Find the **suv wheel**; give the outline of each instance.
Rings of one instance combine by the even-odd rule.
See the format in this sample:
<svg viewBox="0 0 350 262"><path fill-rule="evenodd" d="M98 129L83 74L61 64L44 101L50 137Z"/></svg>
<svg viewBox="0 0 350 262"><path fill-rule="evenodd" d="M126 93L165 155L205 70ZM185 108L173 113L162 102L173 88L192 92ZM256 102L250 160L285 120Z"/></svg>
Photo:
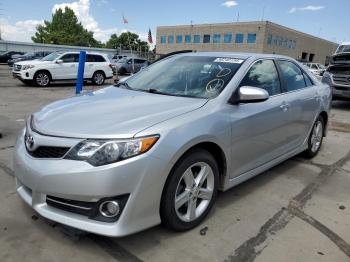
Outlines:
<svg viewBox="0 0 350 262"><path fill-rule="evenodd" d="M36 73L35 74L33 80L33 81L36 86L45 87L49 86L51 81L49 73L44 71L40 71Z"/></svg>
<svg viewBox="0 0 350 262"><path fill-rule="evenodd" d="M308 158L312 158L315 156L316 156L320 149L323 141L324 129L324 121L322 117L320 115L316 120L312 129L312 130L308 139L308 149L306 150L304 155Z"/></svg>
<svg viewBox="0 0 350 262"><path fill-rule="evenodd" d="M99 71L98 71L94 73L92 79L93 84L99 85L103 85L105 81L105 76L103 72Z"/></svg>
<svg viewBox="0 0 350 262"><path fill-rule="evenodd" d="M164 188L162 198L160 212L162 223L169 228L178 231L184 231L193 228L202 222L209 212L216 199L217 192L219 171L216 161L210 153L202 149L198 149L186 155L176 164L169 177Z"/></svg>

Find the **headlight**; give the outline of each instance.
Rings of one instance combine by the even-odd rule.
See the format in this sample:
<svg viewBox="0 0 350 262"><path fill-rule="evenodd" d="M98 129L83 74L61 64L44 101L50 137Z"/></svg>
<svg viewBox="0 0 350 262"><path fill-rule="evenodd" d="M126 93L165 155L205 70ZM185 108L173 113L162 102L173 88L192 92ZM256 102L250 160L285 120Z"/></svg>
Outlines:
<svg viewBox="0 0 350 262"><path fill-rule="evenodd" d="M26 70L29 69L34 68L34 65L23 65L22 68L22 70Z"/></svg>
<svg viewBox="0 0 350 262"><path fill-rule="evenodd" d="M69 151L65 158L66 159L86 161L94 166L99 166L108 164L123 160L128 158L142 154L146 152L156 143L159 138L159 135L133 139L124 141L119 140L86 140L81 142Z"/></svg>

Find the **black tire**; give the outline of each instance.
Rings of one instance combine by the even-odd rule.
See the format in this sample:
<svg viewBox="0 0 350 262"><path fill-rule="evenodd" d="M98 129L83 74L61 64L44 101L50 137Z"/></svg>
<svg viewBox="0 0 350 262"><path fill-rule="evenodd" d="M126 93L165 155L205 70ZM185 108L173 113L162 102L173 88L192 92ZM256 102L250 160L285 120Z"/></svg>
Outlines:
<svg viewBox="0 0 350 262"><path fill-rule="evenodd" d="M119 69L118 72L119 75L125 75L127 72L127 70L123 67Z"/></svg>
<svg viewBox="0 0 350 262"><path fill-rule="evenodd" d="M39 71L35 73L33 79L33 84L34 82L35 86L42 87L48 87L50 84L51 80L51 76L49 72L45 71Z"/></svg>
<svg viewBox="0 0 350 262"><path fill-rule="evenodd" d="M97 71L93 74L92 79L92 83L99 86L104 84L106 78L104 72L100 71Z"/></svg>
<svg viewBox="0 0 350 262"><path fill-rule="evenodd" d="M167 180L163 190L160 208L160 213L162 224L168 228L177 231L183 231L191 229L200 224L209 213L216 199L217 194L219 171L218 166L213 156L208 151L201 149L195 149L183 156L174 166ZM178 188L184 176L184 172L197 163L204 163L210 167L214 176L212 178L213 183L211 199L209 200L201 200L199 196L197 195L200 202L196 199L195 206L199 207L203 201L209 201L206 207L199 216L192 221L188 222L181 220L177 212L181 209L175 210L175 200ZM187 202L180 208L184 208L188 209L189 202ZM208 181L203 182L205 183L209 183Z"/></svg>
<svg viewBox="0 0 350 262"><path fill-rule="evenodd" d="M324 134L325 127L325 123L323 117L319 115L314 124L308 139L308 148L307 150L303 152L303 156L310 159L317 155L322 145ZM315 137L315 135L316 129L318 124L321 125L322 130L318 132L320 132L321 133L319 138L318 136L316 140L313 140ZM314 146L315 141L317 142L318 140L319 144L319 145L314 147Z"/></svg>

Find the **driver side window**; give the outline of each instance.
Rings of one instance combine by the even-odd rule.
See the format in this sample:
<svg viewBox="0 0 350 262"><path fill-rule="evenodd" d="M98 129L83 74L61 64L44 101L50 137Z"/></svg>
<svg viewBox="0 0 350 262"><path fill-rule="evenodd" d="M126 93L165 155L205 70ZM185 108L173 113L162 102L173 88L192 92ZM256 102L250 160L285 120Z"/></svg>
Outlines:
<svg viewBox="0 0 350 262"><path fill-rule="evenodd" d="M63 58L61 58L64 64L65 63L71 63L78 62L79 60L79 55L77 54L67 54L63 56L61 57Z"/></svg>
<svg viewBox="0 0 350 262"><path fill-rule="evenodd" d="M249 70L241 82L240 86L250 86L265 89L271 97L272 96L281 93L281 86L277 70L273 60L260 60L255 63Z"/></svg>

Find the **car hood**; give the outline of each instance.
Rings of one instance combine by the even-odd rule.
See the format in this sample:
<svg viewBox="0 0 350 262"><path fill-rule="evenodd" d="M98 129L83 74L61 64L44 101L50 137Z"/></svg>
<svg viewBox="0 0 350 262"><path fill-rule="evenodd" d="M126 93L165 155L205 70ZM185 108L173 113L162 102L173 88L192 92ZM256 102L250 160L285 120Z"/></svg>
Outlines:
<svg viewBox="0 0 350 262"><path fill-rule="evenodd" d="M200 108L209 100L201 99L171 96L128 90L110 86L110 87L93 92L55 102L45 107L40 111L34 114L33 121L33 128L38 132L47 135L77 138L129 138L134 136L139 132L153 125Z"/></svg>
<svg viewBox="0 0 350 262"><path fill-rule="evenodd" d="M28 64L32 65L36 65L41 64L39 65L47 64L51 64L52 62L53 61L49 61L33 60L28 60L24 61L16 62L17 65L28 65ZM22 60L22 58L19 59ZM35 58L30 58L33 59Z"/></svg>
<svg viewBox="0 0 350 262"><path fill-rule="evenodd" d="M350 64L350 54L349 52L346 52L342 53L336 54L331 57L331 64Z"/></svg>

